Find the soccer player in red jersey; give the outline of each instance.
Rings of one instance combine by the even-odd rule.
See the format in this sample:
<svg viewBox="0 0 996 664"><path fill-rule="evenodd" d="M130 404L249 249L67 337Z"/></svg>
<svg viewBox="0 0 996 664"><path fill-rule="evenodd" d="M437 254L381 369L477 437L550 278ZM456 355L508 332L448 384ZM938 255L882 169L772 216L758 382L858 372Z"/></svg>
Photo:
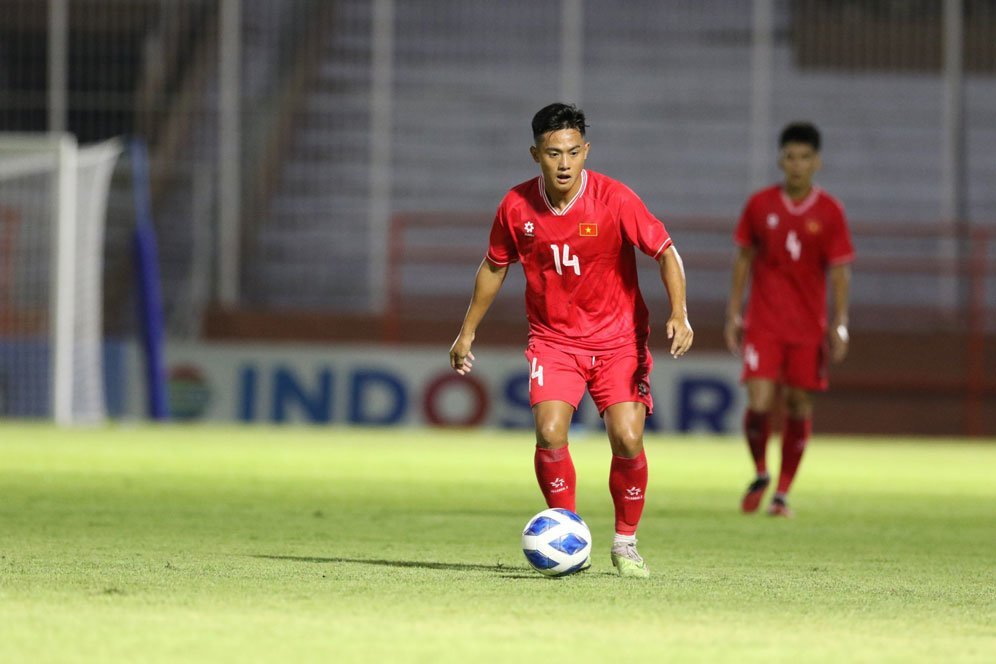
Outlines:
<svg viewBox="0 0 996 664"><path fill-rule="evenodd" d="M589 151L584 113L575 106L555 103L538 110L532 121L534 143L529 149L542 174L512 188L500 203L492 226L488 251L478 270L471 301L459 333L450 350L450 364L460 375L471 371L474 356L471 350L476 330L499 291L511 263L521 262L526 280L526 310L529 332L526 354L530 374L529 391L536 432L535 473L547 505L576 511L575 471L568 447L568 432L572 417L587 388L604 421L612 453L608 487L614 503L616 533L610 554L619 575L646 578L650 571L636 550L636 530L642 514L647 483L647 464L643 443L644 421L653 408L649 381L653 361L648 349L649 315L638 286L634 248L656 260L672 308L666 327L672 357L680 357L692 347L693 333L686 310L686 283L682 262L663 223L652 215L633 191L619 181L584 168Z"/></svg>
<svg viewBox="0 0 996 664"><path fill-rule="evenodd" d="M782 432L782 454L779 481L768 511L769 515L791 517L787 497L811 432L812 392L827 390L826 357L838 363L845 358L848 348L848 313L850 266L854 251L843 208L839 202L812 182L820 166L820 132L811 123L792 123L781 132L779 165L784 174L783 183L755 192L747 202L733 237L739 248L733 266L724 334L728 349L743 356L743 378L749 403L744 418L745 435L757 473L742 499L741 508L746 514L756 511L770 482L765 458L771 415L779 390L784 400L786 417ZM832 319L827 330L826 285L828 272L831 289ZM741 319L741 307L748 276L752 282L745 316Z"/></svg>

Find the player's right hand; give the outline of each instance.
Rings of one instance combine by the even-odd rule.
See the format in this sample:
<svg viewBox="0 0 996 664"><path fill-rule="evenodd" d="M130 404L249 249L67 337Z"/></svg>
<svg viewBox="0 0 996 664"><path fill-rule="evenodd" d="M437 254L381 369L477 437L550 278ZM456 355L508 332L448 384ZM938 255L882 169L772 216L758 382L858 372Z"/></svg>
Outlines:
<svg viewBox="0 0 996 664"><path fill-rule="evenodd" d="M694 336L694 332L686 315L672 315L666 325L667 336L672 342L670 350L672 357L677 358L685 354L691 348Z"/></svg>
<svg viewBox="0 0 996 664"><path fill-rule="evenodd" d="M473 337L466 337L462 334L456 338L451 347L449 353L451 366L459 375L465 375L471 371L472 367L472 362L475 358L470 349L473 341Z"/></svg>
<svg viewBox="0 0 996 664"><path fill-rule="evenodd" d="M741 352L741 348L743 328L743 322L741 316L737 315L731 317L727 317L724 329L724 338L728 349L735 355L739 356Z"/></svg>

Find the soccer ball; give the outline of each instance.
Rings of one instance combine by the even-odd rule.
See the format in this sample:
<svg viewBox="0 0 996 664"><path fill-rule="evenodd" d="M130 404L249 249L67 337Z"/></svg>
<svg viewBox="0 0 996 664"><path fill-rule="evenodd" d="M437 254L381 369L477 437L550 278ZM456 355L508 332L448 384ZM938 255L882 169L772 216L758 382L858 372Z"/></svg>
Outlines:
<svg viewBox="0 0 996 664"><path fill-rule="evenodd" d="M589 529L580 516L569 510L561 508L553 508L542 511L529 520L522 533L522 548L525 556L531 567L545 576L565 576L577 572L588 562L591 550L591 537Z"/></svg>

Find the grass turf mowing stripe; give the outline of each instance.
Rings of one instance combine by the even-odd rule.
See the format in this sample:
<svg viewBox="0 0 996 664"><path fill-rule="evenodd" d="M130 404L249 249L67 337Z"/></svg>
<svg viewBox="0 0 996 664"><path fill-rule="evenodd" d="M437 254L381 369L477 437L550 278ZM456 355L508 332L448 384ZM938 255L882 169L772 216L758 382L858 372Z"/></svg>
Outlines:
<svg viewBox="0 0 996 664"><path fill-rule="evenodd" d="M647 444L651 478L639 546L654 572L648 583L617 579L608 564L613 512L607 486L609 450L601 432L575 438L572 447L579 477L579 508L596 538L591 572L553 581L530 571L517 548L520 529L543 506L532 472L532 436L521 432L198 427L116 428L67 432L44 426L4 425L0 429L0 655L3 661L222 660L262 661L291 657L306 661L505 661L524 657L696 661L756 661L793 658L809 661L993 661L996 657L994 573L996 445L954 441L814 438L792 496L798 518L788 521L738 514L738 498L750 475L746 451L738 438L650 437Z"/></svg>

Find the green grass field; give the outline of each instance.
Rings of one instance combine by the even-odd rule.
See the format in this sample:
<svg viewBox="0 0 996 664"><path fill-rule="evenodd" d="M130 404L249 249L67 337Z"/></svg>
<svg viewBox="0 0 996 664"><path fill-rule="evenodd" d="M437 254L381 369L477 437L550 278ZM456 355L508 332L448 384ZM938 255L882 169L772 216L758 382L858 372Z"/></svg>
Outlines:
<svg viewBox="0 0 996 664"><path fill-rule="evenodd" d="M571 445L579 476L579 508L596 538L592 570L566 579L546 579L528 569L517 544L525 520L544 507L533 476L530 433L224 428L117 428L74 432L8 424L0 426L0 662L156 661L489 662L493 661L996 662L996 441L814 439L793 494L794 520L738 514L739 493L750 475L746 452L737 439L658 437L647 440L651 480L639 544L654 573L649 582L617 578L608 560L613 514L607 489L608 445L599 433L577 438Z"/></svg>

